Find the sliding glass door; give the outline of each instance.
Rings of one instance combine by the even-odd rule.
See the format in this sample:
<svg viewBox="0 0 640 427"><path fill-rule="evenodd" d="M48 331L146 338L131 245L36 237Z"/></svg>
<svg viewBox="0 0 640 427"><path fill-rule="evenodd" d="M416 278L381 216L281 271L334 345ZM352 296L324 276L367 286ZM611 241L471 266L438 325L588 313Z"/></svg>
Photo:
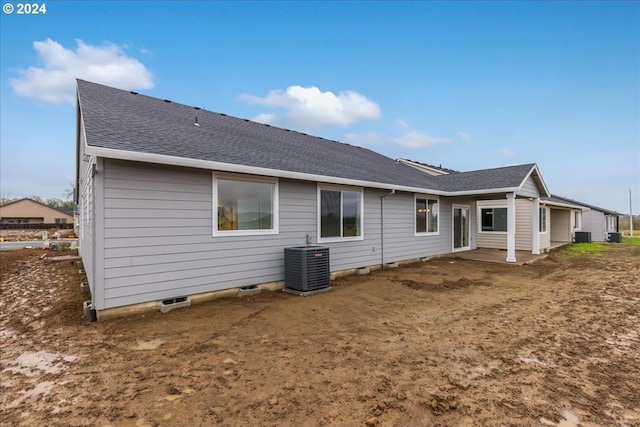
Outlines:
<svg viewBox="0 0 640 427"><path fill-rule="evenodd" d="M470 206L453 205L453 251L470 250Z"/></svg>

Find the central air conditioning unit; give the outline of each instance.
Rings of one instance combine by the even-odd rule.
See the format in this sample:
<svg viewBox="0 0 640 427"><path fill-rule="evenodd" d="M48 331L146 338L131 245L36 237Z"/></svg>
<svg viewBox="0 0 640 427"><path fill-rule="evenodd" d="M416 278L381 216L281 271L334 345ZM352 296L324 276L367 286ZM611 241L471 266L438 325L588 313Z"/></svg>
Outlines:
<svg viewBox="0 0 640 427"><path fill-rule="evenodd" d="M616 232L609 232L607 241L609 242L616 243L622 243L622 233Z"/></svg>
<svg viewBox="0 0 640 427"><path fill-rule="evenodd" d="M575 236L574 241L576 243L592 243L591 232L575 232Z"/></svg>
<svg viewBox="0 0 640 427"><path fill-rule="evenodd" d="M292 247L284 249L285 261L285 287L299 291L306 292L330 287L330 275L329 248L320 246L302 246L300 247Z"/></svg>

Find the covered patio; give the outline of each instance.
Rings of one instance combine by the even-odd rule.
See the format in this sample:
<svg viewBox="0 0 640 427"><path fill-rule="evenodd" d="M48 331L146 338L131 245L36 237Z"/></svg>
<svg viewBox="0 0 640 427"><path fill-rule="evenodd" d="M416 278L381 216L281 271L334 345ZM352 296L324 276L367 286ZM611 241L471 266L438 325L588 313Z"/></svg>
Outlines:
<svg viewBox="0 0 640 427"><path fill-rule="evenodd" d="M540 259L544 259L548 256L548 252L540 254L533 254L529 251L519 250L515 251L515 257L517 261L513 262L506 259L506 249L482 248L478 248L478 249L454 253L446 255L446 257L478 261L515 265L521 265L530 264ZM552 242L552 246L547 250L555 249L568 243L565 242Z"/></svg>

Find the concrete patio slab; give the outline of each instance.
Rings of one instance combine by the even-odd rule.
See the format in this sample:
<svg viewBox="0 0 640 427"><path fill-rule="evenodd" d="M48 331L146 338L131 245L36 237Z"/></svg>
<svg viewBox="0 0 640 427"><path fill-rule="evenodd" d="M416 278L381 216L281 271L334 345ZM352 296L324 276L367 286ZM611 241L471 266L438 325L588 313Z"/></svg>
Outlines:
<svg viewBox="0 0 640 427"><path fill-rule="evenodd" d="M473 250L458 252L446 255L447 257L456 258L479 261L518 265L530 264L540 259L547 258L548 254L535 255L527 251L516 251L516 262L506 262L507 250L496 249L480 248Z"/></svg>

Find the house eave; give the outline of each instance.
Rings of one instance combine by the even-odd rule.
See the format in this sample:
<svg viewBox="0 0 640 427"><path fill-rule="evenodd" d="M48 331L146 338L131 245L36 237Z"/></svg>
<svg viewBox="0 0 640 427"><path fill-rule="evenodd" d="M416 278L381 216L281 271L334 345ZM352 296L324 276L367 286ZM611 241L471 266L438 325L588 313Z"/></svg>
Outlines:
<svg viewBox="0 0 640 427"><path fill-rule="evenodd" d="M99 157L115 159L194 168L227 172L282 178L325 183L354 186L419 193L424 193L449 197L472 196L500 193L512 193L518 191L517 187L483 189L477 190L446 191L420 187L407 186L337 177L258 167L205 160L130 151L91 146L87 144L85 148L85 154Z"/></svg>
<svg viewBox="0 0 640 427"><path fill-rule="evenodd" d="M546 201L541 201L541 204L545 206L554 207L564 208L578 210L584 211L588 210L581 206L565 203Z"/></svg>
<svg viewBox="0 0 640 427"><path fill-rule="evenodd" d="M517 192L518 188L516 187L506 187L502 188L494 188L475 190L468 190L454 191L446 192L446 196L456 197L465 196L469 196L488 195L492 194L513 193Z"/></svg>
<svg viewBox="0 0 640 427"><path fill-rule="evenodd" d="M274 169L212 161L208 160L195 159L164 155L112 149L87 145L85 154L94 155L98 157L115 159L194 168L227 172L309 181L352 186L375 188L390 190L425 193L437 195L448 195L448 193L440 190L375 182L330 176Z"/></svg>

